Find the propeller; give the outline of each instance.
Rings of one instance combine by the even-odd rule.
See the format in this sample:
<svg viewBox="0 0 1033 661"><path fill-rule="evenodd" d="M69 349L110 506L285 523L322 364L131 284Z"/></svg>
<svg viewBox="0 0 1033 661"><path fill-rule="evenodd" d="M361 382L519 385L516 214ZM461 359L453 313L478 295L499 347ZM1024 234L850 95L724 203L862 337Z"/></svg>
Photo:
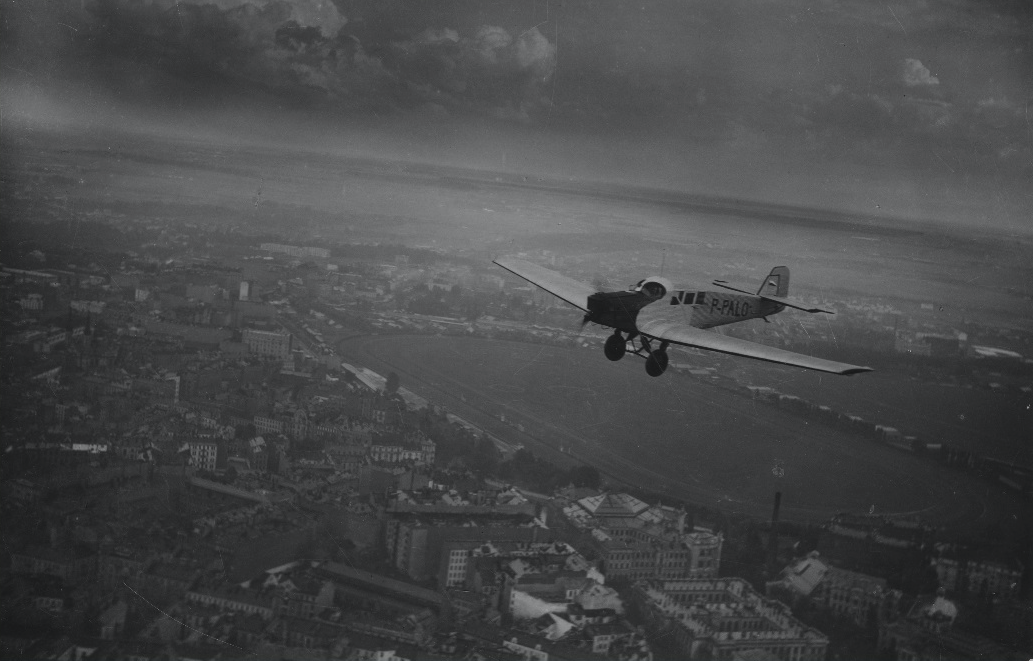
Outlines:
<svg viewBox="0 0 1033 661"><path fill-rule="evenodd" d="M592 286L598 291L605 291L610 288L607 277L598 272L592 279ZM591 312L587 312L582 318L575 341L580 339L583 334L584 330L588 323L593 321L593 315Z"/></svg>
<svg viewBox="0 0 1033 661"><path fill-rule="evenodd" d="M582 335L585 328L590 321L592 321L592 313L586 313L583 317L579 328L578 337Z"/></svg>

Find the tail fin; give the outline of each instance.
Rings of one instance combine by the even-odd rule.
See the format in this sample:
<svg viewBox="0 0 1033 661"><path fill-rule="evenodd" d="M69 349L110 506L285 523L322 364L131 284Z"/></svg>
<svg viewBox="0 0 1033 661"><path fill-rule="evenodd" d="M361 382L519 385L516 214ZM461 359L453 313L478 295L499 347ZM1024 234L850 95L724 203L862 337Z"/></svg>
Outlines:
<svg viewBox="0 0 1033 661"><path fill-rule="evenodd" d="M788 267L783 266L778 266L773 268L757 292L758 295L774 296L782 298L788 296L789 279L790 275Z"/></svg>

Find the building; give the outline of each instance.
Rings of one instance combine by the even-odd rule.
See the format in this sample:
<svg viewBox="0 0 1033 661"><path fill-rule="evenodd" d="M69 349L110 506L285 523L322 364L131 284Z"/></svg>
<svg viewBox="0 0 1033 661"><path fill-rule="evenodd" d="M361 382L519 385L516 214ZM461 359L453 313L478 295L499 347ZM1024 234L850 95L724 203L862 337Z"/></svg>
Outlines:
<svg viewBox="0 0 1033 661"><path fill-rule="evenodd" d="M114 589L124 584L135 589L140 585L143 573L151 563L151 559L147 553L126 547L112 549L99 554L97 560L97 573L99 585L108 590Z"/></svg>
<svg viewBox="0 0 1033 661"><path fill-rule="evenodd" d="M548 613L566 613L582 593L599 584L584 571L568 571L515 573L511 570L503 572L504 581L500 603L503 612L510 614L516 619L534 619ZM519 560L512 564L518 564Z"/></svg>
<svg viewBox="0 0 1033 661"><path fill-rule="evenodd" d="M747 581L739 578L639 581L631 594L653 634L670 636L689 657L696 658L710 658L716 661L730 661L734 655L761 649L783 661L818 661L825 658L829 640L824 634L803 624L792 616L789 607L779 601L768 599L754 591Z"/></svg>
<svg viewBox="0 0 1033 661"><path fill-rule="evenodd" d="M165 602L182 598L186 593L196 582L201 575L200 570L186 563L170 561L162 561L151 566L141 575L141 585L143 593L150 601Z"/></svg>
<svg viewBox="0 0 1033 661"><path fill-rule="evenodd" d="M438 620L450 618L451 608L448 598L444 594L420 586L349 567L339 563L325 562L314 569L314 574L333 580L336 600L349 605L348 617L341 622L351 631L379 636L405 643L420 644L433 634L437 627Z"/></svg>
<svg viewBox="0 0 1033 661"><path fill-rule="evenodd" d="M1018 661L1028 659L1030 655L1009 649L990 639L965 631L959 630L954 626L960 612L955 603L945 597L945 591L941 588L936 595L927 595L914 600L904 613L886 613L880 623L877 647L880 652L902 661L939 661L945 659L995 659Z"/></svg>
<svg viewBox="0 0 1033 661"><path fill-rule="evenodd" d="M307 573L301 572L285 578L279 582L280 599L278 607L278 613L305 618L310 618L320 613L334 604L335 586L333 582L327 579L319 579Z"/></svg>
<svg viewBox="0 0 1033 661"><path fill-rule="evenodd" d="M427 654L414 646L367 634L349 632L347 640L349 652L347 657L348 661L416 661L422 658L426 658Z"/></svg>
<svg viewBox="0 0 1033 661"><path fill-rule="evenodd" d="M626 493L612 494L607 493L583 498L563 508L560 518L579 534L581 546L587 546L602 559L602 569L608 578L621 578L629 580L698 578L717 577L724 536L703 529L693 530L684 511L658 505L652 507Z"/></svg>
<svg viewBox="0 0 1033 661"><path fill-rule="evenodd" d="M1016 596L1019 592L1022 576L1021 568L994 561L961 560L945 557L938 557L934 562L940 585L952 593L1004 597Z"/></svg>
<svg viewBox="0 0 1033 661"><path fill-rule="evenodd" d="M259 246L261 250L269 252L285 254L292 257L307 258L328 259L330 255L329 250L325 248L313 247L306 247L269 243L263 243Z"/></svg>
<svg viewBox="0 0 1033 661"><path fill-rule="evenodd" d="M96 565L96 556L87 548L58 546L30 546L23 552L10 552L11 572L15 574L44 575L56 577L68 582L86 579L92 576Z"/></svg>
<svg viewBox="0 0 1033 661"><path fill-rule="evenodd" d="M179 402L181 391L181 378L177 374L170 373L161 375L155 375L151 377L141 377L133 379L132 386L132 392L141 393L147 397L154 403L173 405Z"/></svg>
<svg viewBox="0 0 1033 661"><path fill-rule="evenodd" d="M277 492L256 492L196 477L188 477L185 483L185 492L188 509L201 511L259 504L262 505L282 502L290 499L288 495Z"/></svg>
<svg viewBox="0 0 1033 661"><path fill-rule="evenodd" d="M214 440L196 440L187 442L190 455L190 465L210 472L215 470L218 464L220 449L220 444Z"/></svg>
<svg viewBox="0 0 1033 661"><path fill-rule="evenodd" d="M766 590L768 596L793 604L806 597L816 608L827 611L839 618L848 620L860 627L866 627L874 622L880 607L888 594L885 579L835 567L822 560L817 552L813 552L795 561L782 570L777 580L767 583Z"/></svg>
<svg viewBox="0 0 1033 661"><path fill-rule="evenodd" d="M394 542L388 547L397 568L416 580L426 580L435 576L440 586L459 586L465 581L468 559L473 550L489 542L520 542L533 543L541 540L548 531L534 525L532 519L480 517L470 517L465 520L455 520L451 517L419 517L402 520L393 519L388 521L388 538Z"/></svg>
<svg viewBox="0 0 1033 661"><path fill-rule="evenodd" d="M221 611L239 612L248 615L256 615L267 621L273 617L274 613L273 606L274 600L272 594L262 592L254 589L244 588L234 585L228 586L216 586L200 587L190 590L186 594L187 601L216 608Z"/></svg>
<svg viewBox="0 0 1033 661"><path fill-rule="evenodd" d="M242 333L243 344L247 347L248 352L261 356L285 360L290 357L293 346L293 336L287 332L253 330L255 329L245 329Z"/></svg>
<svg viewBox="0 0 1033 661"><path fill-rule="evenodd" d="M399 464L434 464L436 449L436 444L420 431L417 430L406 434L396 433L373 433L368 453L370 460L375 463L392 465Z"/></svg>
<svg viewBox="0 0 1033 661"><path fill-rule="evenodd" d="M288 616L279 618L270 632L270 636L276 641L289 646L315 650L322 650L327 651L335 648L342 644L346 633L345 629L338 624L318 620Z"/></svg>

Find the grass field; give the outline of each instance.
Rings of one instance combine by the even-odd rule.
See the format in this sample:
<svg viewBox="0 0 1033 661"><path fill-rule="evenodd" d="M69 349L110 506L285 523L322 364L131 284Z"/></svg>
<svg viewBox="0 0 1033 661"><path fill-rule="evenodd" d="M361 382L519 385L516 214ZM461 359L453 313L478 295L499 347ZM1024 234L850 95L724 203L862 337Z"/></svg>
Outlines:
<svg viewBox="0 0 1033 661"><path fill-rule="evenodd" d="M488 416L505 415L508 424L521 423L528 436L569 451L619 479L696 502L761 515L768 511L773 492L782 491L785 515L798 519L820 519L838 511L872 511L884 513L921 513L928 521L974 529L1011 517L1020 505L1011 497L974 479L866 439L818 425L690 376L671 373L660 379L647 378L638 360L608 363L598 351L469 338L391 336L353 340L349 349L369 359L374 367L396 369L407 387L449 407L461 403ZM841 379L825 388L846 397L856 379Z"/></svg>
<svg viewBox="0 0 1033 661"><path fill-rule="evenodd" d="M906 434L915 435L928 443L946 443L988 456L1028 466L1033 465L1033 414L1030 395L1013 391L994 391L923 382L884 372L877 372L849 380L848 388L835 377L721 357L721 367L740 383L773 387L782 392L795 395L817 404L827 405L843 413L859 416L874 423L896 427Z"/></svg>

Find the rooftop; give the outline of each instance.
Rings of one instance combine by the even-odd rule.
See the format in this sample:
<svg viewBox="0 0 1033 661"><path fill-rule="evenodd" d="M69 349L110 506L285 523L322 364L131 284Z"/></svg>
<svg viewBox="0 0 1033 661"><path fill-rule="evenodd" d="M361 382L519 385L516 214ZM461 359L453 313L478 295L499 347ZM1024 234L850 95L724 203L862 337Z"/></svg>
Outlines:
<svg viewBox="0 0 1033 661"><path fill-rule="evenodd" d="M649 505L626 493L607 493L583 498L577 502L582 508L597 517L634 517L648 509Z"/></svg>

